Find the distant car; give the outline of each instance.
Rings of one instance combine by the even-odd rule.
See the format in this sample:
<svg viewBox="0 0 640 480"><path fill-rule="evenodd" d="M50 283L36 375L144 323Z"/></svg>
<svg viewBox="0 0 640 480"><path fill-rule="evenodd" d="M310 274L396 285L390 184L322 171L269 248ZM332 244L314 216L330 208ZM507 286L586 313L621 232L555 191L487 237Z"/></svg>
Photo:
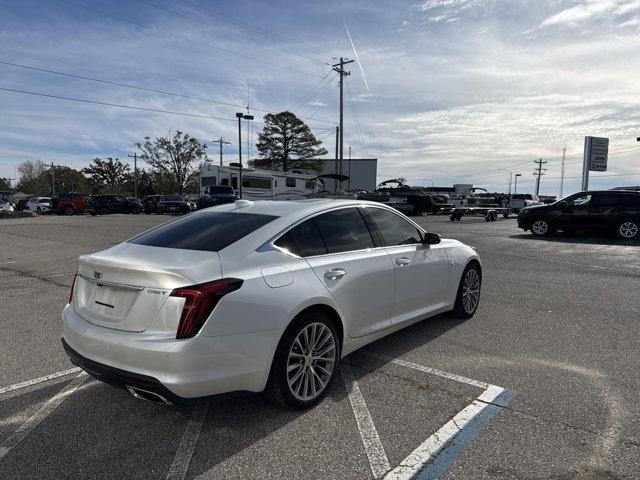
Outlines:
<svg viewBox="0 0 640 480"><path fill-rule="evenodd" d="M106 194L104 195L97 195L92 197L91 200L89 209L95 214L105 214L120 213L137 214L142 213L143 208L141 203L128 200L125 196L110 194Z"/></svg>
<svg viewBox="0 0 640 480"><path fill-rule="evenodd" d="M176 213L185 214L191 212L191 208L188 203L187 199L181 195L164 195L156 205L156 213Z"/></svg>
<svg viewBox="0 0 640 480"><path fill-rule="evenodd" d="M0 199L0 212L5 213L13 213L14 211L14 206L10 203L4 199Z"/></svg>
<svg viewBox="0 0 640 480"><path fill-rule="evenodd" d="M543 203L537 195L533 194L512 194L509 203L509 207L515 210L519 210L523 208L531 206L542 205Z"/></svg>
<svg viewBox="0 0 640 480"><path fill-rule="evenodd" d="M187 199L187 203L191 211L196 211L198 208L197 203L194 201L190 199Z"/></svg>
<svg viewBox="0 0 640 480"><path fill-rule="evenodd" d="M27 209L33 212L40 213L46 213L51 211L52 205L52 197L31 197L27 204Z"/></svg>
<svg viewBox="0 0 640 480"><path fill-rule="evenodd" d="M232 203L238 198L231 186L212 186L208 188L209 193L197 199L198 209L206 208L217 205Z"/></svg>
<svg viewBox="0 0 640 480"><path fill-rule="evenodd" d="M575 194L549 205L534 206L521 209L518 218L518 226L526 231L530 230L534 236L544 236L553 234L556 230L571 231L606 231L615 232L621 239L636 240L640 239L640 192L608 190L610 191L586 191Z"/></svg>
<svg viewBox="0 0 640 480"><path fill-rule="evenodd" d="M145 214L150 214L156 212L157 203L159 202L163 195L149 195L142 198L142 203Z"/></svg>
<svg viewBox="0 0 640 480"><path fill-rule="evenodd" d="M56 194L52 196L52 211L59 214L69 215L85 213L86 208L86 203L85 194L69 193L67 194Z"/></svg>
<svg viewBox="0 0 640 480"><path fill-rule="evenodd" d="M14 210L18 212L23 211L28 209L27 204L29 199L27 198L23 198L19 200L18 200L15 205Z"/></svg>

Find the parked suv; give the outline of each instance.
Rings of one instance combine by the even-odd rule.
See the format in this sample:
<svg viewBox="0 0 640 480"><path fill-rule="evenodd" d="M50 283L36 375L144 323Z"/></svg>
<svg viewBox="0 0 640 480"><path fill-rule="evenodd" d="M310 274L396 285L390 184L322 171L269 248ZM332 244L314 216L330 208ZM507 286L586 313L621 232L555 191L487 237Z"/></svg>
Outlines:
<svg viewBox="0 0 640 480"><path fill-rule="evenodd" d="M610 191L586 191L575 194L549 205L534 206L521 209L518 218L518 226L525 230L530 230L534 236L541 236L553 234L558 229L565 231L574 231L594 230L615 232L620 238L631 240L640 239L640 192L608 190Z"/></svg>
<svg viewBox="0 0 640 480"><path fill-rule="evenodd" d="M198 209L201 209L221 204L232 203L238 198L231 186L211 186L207 188L208 193L197 199Z"/></svg>
<svg viewBox="0 0 640 480"><path fill-rule="evenodd" d="M86 208L86 200L83 194L70 193L68 194L56 194L52 196L52 211L59 214L72 215L77 213L80 214L84 213Z"/></svg>
<svg viewBox="0 0 640 480"><path fill-rule="evenodd" d="M163 195L149 195L142 198L142 202L145 214L150 214L156 212L157 203L159 202Z"/></svg>
<svg viewBox="0 0 640 480"><path fill-rule="evenodd" d="M38 213L43 213L50 212L51 208L51 197L31 197L27 204L27 210Z"/></svg>
<svg viewBox="0 0 640 480"><path fill-rule="evenodd" d="M184 214L192 212L187 200L184 196L180 195L164 195L156 205L156 213L179 213Z"/></svg>
<svg viewBox="0 0 640 480"><path fill-rule="evenodd" d="M142 207L141 203L128 200L126 197L119 195L108 194L106 195L99 195L91 197L90 208L93 214L127 213L137 214L142 213Z"/></svg>

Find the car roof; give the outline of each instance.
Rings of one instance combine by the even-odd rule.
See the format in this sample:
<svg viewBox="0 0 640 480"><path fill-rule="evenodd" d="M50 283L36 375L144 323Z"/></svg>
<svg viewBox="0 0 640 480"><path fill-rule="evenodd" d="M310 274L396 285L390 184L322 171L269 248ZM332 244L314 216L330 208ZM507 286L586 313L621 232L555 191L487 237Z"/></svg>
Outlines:
<svg viewBox="0 0 640 480"><path fill-rule="evenodd" d="M249 213L271 215L282 217L293 217L302 218L334 207L366 205L383 206L383 203L353 199L304 199L302 200L268 200L252 201L245 206L240 206L236 203L227 204L210 208L220 211L237 211L243 213Z"/></svg>

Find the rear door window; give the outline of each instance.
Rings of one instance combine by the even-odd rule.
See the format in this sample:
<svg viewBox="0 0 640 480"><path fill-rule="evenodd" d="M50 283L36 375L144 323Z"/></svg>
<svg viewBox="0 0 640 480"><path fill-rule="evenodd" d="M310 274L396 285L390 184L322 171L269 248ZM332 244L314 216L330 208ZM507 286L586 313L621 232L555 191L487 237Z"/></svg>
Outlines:
<svg viewBox="0 0 640 480"><path fill-rule="evenodd" d="M203 212L193 215L186 216L172 222L157 227L129 240L129 243L159 247L217 252L267 224L277 218L277 216L257 214L230 212Z"/></svg>
<svg viewBox="0 0 640 480"><path fill-rule="evenodd" d="M316 222L326 246L328 253L335 253L365 249L375 247L374 242L366 224L362 216L357 208L346 208L325 213L315 217Z"/></svg>
<svg viewBox="0 0 640 480"><path fill-rule="evenodd" d="M327 250L316 223L314 219L310 219L298 225L287 232L276 241L275 245L292 253L298 256L303 257L326 254Z"/></svg>

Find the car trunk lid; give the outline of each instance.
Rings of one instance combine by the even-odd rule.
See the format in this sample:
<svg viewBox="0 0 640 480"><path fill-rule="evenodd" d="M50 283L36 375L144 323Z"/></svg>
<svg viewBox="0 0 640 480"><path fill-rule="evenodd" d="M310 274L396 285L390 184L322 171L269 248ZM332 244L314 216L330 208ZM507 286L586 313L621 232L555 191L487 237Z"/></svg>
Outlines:
<svg viewBox="0 0 640 480"><path fill-rule="evenodd" d="M102 252L81 257L73 300L76 312L89 322L98 325L124 331L141 332L150 328L157 318L159 325L176 325L180 316L183 299L170 297L171 291L176 288L205 282L221 278L221 267L218 254L214 252L174 249L123 243Z"/></svg>

